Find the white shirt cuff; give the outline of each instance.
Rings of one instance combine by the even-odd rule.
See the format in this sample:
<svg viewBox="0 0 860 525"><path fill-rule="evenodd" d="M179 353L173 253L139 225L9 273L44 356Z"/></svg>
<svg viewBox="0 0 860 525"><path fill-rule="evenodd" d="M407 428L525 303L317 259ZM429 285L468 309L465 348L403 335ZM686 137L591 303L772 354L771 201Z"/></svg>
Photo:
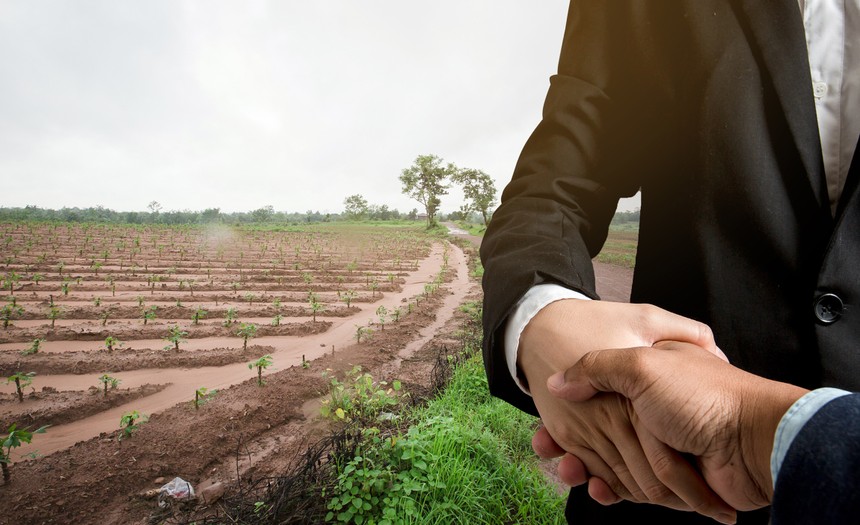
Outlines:
<svg viewBox="0 0 860 525"><path fill-rule="evenodd" d="M523 331L532 318L541 310L548 305L556 301L566 299L575 299L590 300L590 298L580 293L556 284L542 284L533 287L522 297L509 317L505 328L504 341L506 359L509 371L518 387L529 396L529 390L520 382L517 366L518 349L520 337Z"/></svg>
<svg viewBox="0 0 860 525"><path fill-rule="evenodd" d="M810 392L799 399L793 404L781 419L775 434L773 451L771 457L771 467L772 479L775 487L779 472L789 448L802 428L824 405L837 398L850 394L850 392L834 388L820 388Z"/></svg>

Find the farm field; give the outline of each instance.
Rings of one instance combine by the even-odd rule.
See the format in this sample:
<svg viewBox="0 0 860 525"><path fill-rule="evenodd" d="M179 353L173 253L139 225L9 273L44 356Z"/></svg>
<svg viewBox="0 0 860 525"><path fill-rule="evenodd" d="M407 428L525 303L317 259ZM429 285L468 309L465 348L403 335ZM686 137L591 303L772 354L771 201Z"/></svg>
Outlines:
<svg viewBox="0 0 860 525"><path fill-rule="evenodd" d="M274 473L297 455L325 425L316 418L327 383L322 372L338 375L358 364L378 376L417 385L425 381L439 344L456 344L457 306L468 298L479 298L478 283L469 277L468 254L454 243L422 233L421 227L374 227L346 224L269 229L246 227L140 227L87 224L0 223L0 298L0 375L20 377L20 394L13 382L0 385L0 427L50 425L46 433L34 435L32 443L12 450L11 480L0 503L0 519L23 523L146 523L156 504L144 494L178 475L192 482L199 490ZM147 423L133 422L135 432L119 441L121 417L134 413L149 415ZM206 403L192 407L197 392Z"/></svg>
<svg viewBox="0 0 860 525"><path fill-rule="evenodd" d="M635 260L638 243L638 222L634 223L627 223L619 225L611 225L608 234L607 239L601 251L595 259L596 261L632 269L635 265Z"/></svg>

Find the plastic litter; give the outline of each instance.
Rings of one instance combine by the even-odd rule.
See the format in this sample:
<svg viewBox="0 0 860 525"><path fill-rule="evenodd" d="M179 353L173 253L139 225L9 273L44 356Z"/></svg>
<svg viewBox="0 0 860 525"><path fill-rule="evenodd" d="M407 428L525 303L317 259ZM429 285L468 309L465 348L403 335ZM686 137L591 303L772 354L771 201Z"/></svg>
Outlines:
<svg viewBox="0 0 860 525"><path fill-rule="evenodd" d="M175 478L161 487L158 491L158 505L162 508L166 508L171 505L172 501L186 501L195 498L195 492L193 486L188 482L179 477Z"/></svg>

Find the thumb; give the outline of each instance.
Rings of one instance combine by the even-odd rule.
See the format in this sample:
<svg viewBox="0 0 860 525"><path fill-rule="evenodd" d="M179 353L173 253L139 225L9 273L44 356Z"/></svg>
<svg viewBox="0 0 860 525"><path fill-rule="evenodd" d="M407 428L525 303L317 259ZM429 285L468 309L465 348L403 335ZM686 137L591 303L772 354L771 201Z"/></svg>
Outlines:
<svg viewBox="0 0 860 525"><path fill-rule="evenodd" d="M616 392L632 400L636 393L636 380L640 352L651 350L647 348L636 348L634 349L612 349L592 351L585 355L574 365L566 370L554 374L547 379L547 388L554 397L575 402L586 401L600 392Z"/></svg>

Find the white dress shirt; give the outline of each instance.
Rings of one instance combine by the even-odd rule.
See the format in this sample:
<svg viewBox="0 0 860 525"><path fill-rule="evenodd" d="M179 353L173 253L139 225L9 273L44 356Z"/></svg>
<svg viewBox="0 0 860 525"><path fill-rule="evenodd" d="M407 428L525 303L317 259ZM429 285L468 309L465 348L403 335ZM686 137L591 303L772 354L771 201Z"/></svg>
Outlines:
<svg viewBox="0 0 860 525"><path fill-rule="evenodd" d="M812 86L831 212L835 214L840 196L860 137L860 0L798 0L806 36ZM543 284L531 288L518 303L506 324L504 342L508 368L517 385L526 393L528 392L519 379L516 363L520 336L529 321L543 308L553 302L564 299L590 299L582 294L555 284ZM774 482L786 450L799 430L824 403L807 405L815 410L790 410L780 423L780 430L785 426L794 430L777 432L772 460L772 469ZM782 451L779 460L775 459L778 451Z"/></svg>

